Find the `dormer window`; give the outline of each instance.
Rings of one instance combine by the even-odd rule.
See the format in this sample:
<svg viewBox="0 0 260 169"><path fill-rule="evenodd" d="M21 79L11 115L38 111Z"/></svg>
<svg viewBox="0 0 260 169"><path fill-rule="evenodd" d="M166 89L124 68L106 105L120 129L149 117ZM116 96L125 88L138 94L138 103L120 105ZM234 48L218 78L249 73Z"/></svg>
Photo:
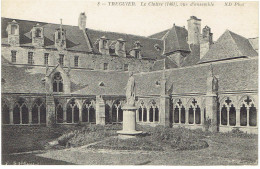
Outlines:
<svg viewBox="0 0 260 169"><path fill-rule="evenodd" d="M41 47L44 46L43 30L43 29L38 23L32 28L31 33L32 31L32 44L37 47Z"/></svg>
<svg viewBox="0 0 260 169"><path fill-rule="evenodd" d="M102 54L109 55L108 40L105 36L102 36L99 40L99 44L98 49L99 47L99 52Z"/></svg>
<svg viewBox="0 0 260 169"><path fill-rule="evenodd" d="M8 43L12 46L19 46L20 42L19 31L19 27L18 23L14 20L11 22L9 22L6 30L8 34Z"/></svg>
<svg viewBox="0 0 260 169"><path fill-rule="evenodd" d="M58 28L57 30L56 28L55 37L55 46L59 49L65 49L66 47L66 31L62 28Z"/></svg>
<svg viewBox="0 0 260 169"><path fill-rule="evenodd" d="M126 57L125 45L125 41L121 38L119 39L118 39L115 45L115 54L119 56Z"/></svg>

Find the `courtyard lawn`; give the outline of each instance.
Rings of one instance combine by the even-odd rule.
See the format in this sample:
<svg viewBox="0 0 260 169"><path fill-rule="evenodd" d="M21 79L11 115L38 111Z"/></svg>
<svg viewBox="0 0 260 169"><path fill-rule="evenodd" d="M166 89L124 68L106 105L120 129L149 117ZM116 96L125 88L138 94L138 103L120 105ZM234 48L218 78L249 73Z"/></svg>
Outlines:
<svg viewBox="0 0 260 169"><path fill-rule="evenodd" d="M146 136L126 140L118 139L115 132L122 127L112 125L105 127L100 126L80 127L80 126L68 129L61 129L64 134L60 134L58 138L51 140L57 140L61 149L57 150L57 146L49 149L42 153L16 154L6 154L2 156L2 164L79 164L126 165L256 165L258 161L257 135L249 135L236 131L227 134L219 133L212 134L198 130L190 130L182 128L146 127L138 126L138 130L147 131Z"/></svg>

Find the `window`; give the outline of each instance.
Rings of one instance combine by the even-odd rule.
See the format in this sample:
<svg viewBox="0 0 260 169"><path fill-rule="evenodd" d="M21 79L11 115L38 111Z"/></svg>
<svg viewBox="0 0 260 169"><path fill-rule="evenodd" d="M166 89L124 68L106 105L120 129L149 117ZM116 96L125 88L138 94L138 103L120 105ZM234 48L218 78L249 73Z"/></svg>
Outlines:
<svg viewBox="0 0 260 169"><path fill-rule="evenodd" d="M17 51L11 51L11 60L14 64L16 61L16 55Z"/></svg>
<svg viewBox="0 0 260 169"><path fill-rule="evenodd" d="M63 92L63 81L61 76L59 72L58 72L54 74L53 81L53 92Z"/></svg>
<svg viewBox="0 0 260 169"><path fill-rule="evenodd" d="M108 70L108 63L104 63L104 70Z"/></svg>
<svg viewBox="0 0 260 169"><path fill-rule="evenodd" d="M41 37L41 30L40 29L36 29L35 33L35 37Z"/></svg>
<svg viewBox="0 0 260 169"><path fill-rule="evenodd" d="M33 63L33 52L28 52L28 64L32 65Z"/></svg>
<svg viewBox="0 0 260 169"><path fill-rule="evenodd" d="M61 54L59 56L59 63L62 67L64 64L64 56L65 55Z"/></svg>
<svg viewBox="0 0 260 169"><path fill-rule="evenodd" d="M124 64L124 71L128 71L128 64Z"/></svg>
<svg viewBox="0 0 260 169"><path fill-rule="evenodd" d="M11 25L11 33L12 35L16 34L17 26L18 25Z"/></svg>
<svg viewBox="0 0 260 169"><path fill-rule="evenodd" d="M75 56L74 59L74 66L77 67L78 67L79 56Z"/></svg>
<svg viewBox="0 0 260 169"><path fill-rule="evenodd" d="M107 44L107 40L103 40L103 48L106 48Z"/></svg>
<svg viewBox="0 0 260 169"><path fill-rule="evenodd" d="M139 51L135 51L135 58L139 58Z"/></svg>
<svg viewBox="0 0 260 169"><path fill-rule="evenodd" d="M45 53L44 56L44 65L48 65L48 61L49 53Z"/></svg>

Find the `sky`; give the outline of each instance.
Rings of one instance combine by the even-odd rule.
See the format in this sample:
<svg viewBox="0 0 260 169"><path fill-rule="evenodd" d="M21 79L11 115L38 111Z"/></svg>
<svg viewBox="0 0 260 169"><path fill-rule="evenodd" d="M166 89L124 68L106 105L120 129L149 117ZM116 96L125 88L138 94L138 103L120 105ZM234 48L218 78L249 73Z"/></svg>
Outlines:
<svg viewBox="0 0 260 169"><path fill-rule="evenodd" d="M129 1L131 2L135 2L135 6L120 6L116 5L112 6L107 1L100 1L100 5L97 1L75 0L2 0L1 15L4 17L52 23L60 23L61 18L64 25L77 25L80 12L85 12L87 16L87 22L86 27L88 28L106 31L118 32L146 36L171 28L174 23L178 26L185 26L187 29L187 20L192 15L196 16L202 20L201 23L202 28L206 25L210 26L213 33L214 42L227 29L248 38L258 37L258 2L240 2L240 6L235 5L233 1L232 6L225 6L225 2L214 2L214 6L191 6L192 1L186 1L186 6L180 6L182 2L178 1L176 6L165 6L166 1L160 1L165 4L162 6L151 6L151 3L156 1ZM141 2L146 3L146 6L141 6ZM118 0L110 0L109 2L115 2Z"/></svg>

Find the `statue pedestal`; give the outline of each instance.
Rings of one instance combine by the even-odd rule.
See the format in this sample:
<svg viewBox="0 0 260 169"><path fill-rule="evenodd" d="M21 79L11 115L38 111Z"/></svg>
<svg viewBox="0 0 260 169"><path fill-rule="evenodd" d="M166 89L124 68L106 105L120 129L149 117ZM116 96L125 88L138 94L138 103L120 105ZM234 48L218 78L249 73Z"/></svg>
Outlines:
<svg viewBox="0 0 260 169"><path fill-rule="evenodd" d="M142 133L142 131L136 131L136 112L137 108L133 106L132 106L127 105L122 108L123 110L123 130L117 131L118 134L123 138L129 138L134 137L134 136Z"/></svg>

